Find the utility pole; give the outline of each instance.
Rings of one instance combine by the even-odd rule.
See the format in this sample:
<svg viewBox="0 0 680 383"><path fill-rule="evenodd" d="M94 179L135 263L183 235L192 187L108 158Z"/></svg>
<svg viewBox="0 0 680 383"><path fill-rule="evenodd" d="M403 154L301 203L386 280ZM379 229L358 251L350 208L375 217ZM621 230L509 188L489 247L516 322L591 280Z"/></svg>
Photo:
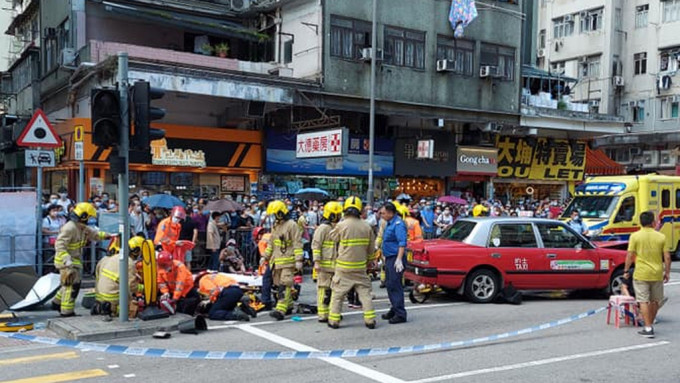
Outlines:
<svg viewBox="0 0 680 383"><path fill-rule="evenodd" d="M117 80L119 93L121 122L120 127L120 139L118 151L118 155L122 158L123 170L118 176L119 224L120 245L119 266L119 284L120 288L119 301L119 320L122 322L127 322L129 309L128 294L129 285L128 276L128 255L129 251L128 244L130 230L129 227L128 200L129 142L129 134L130 128L129 124L128 75L128 54L125 52L118 52L118 73Z"/></svg>
<svg viewBox="0 0 680 383"><path fill-rule="evenodd" d="M367 203L372 205L374 201L374 162L375 128L375 93L376 71L377 49L377 0L372 0L372 21L371 44L371 58L370 81L370 105L369 140L369 159L368 178Z"/></svg>

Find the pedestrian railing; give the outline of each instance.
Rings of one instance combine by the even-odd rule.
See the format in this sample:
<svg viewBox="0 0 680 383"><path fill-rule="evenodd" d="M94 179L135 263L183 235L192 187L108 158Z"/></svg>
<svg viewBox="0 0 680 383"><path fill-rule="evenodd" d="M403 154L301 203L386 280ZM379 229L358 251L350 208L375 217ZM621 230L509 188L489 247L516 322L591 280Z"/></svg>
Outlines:
<svg viewBox="0 0 680 383"><path fill-rule="evenodd" d="M0 260L6 260L10 263L17 263L15 262L26 263L28 262L33 263L36 261L34 255L32 258L31 255L36 253L35 240L35 234L0 234Z"/></svg>
<svg viewBox="0 0 680 383"><path fill-rule="evenodd" d="M252 239L252 229L237 229L233 230L229 230L227 239L234 239L240 252L243 257L246 268L257 268L259 264L259 259L257 259L256 245Z"/></svg>

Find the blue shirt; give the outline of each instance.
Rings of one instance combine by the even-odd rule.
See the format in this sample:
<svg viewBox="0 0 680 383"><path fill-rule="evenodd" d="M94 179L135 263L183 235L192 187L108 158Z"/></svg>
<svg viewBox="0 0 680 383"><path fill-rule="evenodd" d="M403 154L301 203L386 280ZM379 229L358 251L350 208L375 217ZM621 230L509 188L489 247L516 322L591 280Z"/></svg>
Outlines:
<svg viewBox="0 0 680 383"><path fill-rule="evenodd" d="M426 207L424 211L422 212L422 216L423 220L430 226L424 225L422 225L422 230L429 233L434 231L435 230L434 225L434 212L431 208L427 207Z"/></svg>
<svg viewBox="0 0 680 383"><path fill-rule="evenodd" d="M572 228L575 231L580 234L582 234L588 230L588 226L582 221L580 220L578 221L572 220L568 222L568 226Z"/></svg>
<svg viewBox="0 0 680 383"><path fill-rule="evenodd" d="M401 218L396 215L389 221L384 229L382 243L382 252L385 258L397 256L400 247L406 247L407 243L407 229L405 224Z"/></svg>

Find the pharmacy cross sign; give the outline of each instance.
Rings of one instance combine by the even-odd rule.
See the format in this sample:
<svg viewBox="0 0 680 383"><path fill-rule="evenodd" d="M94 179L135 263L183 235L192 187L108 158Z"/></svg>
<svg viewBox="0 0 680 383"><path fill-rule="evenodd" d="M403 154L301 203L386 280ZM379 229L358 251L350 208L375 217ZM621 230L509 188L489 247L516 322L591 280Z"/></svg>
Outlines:
<svg viewBox="0 0 680 383"><path fill-rule="evenodd" d="M342 156L344 147L346 142L343 129L335 129L331 130L320 131L309 133L298 134L296 138L296 158L306 158L327 157Z"/></svg>

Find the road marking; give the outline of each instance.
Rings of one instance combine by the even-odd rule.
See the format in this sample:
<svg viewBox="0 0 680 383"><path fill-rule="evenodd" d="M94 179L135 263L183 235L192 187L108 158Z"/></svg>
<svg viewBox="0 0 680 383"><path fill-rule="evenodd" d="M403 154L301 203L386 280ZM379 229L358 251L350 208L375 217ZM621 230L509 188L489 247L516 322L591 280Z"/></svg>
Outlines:
<svg viewBox="0 0 680 383"><path fill-rule="evenodd" d="M120 366L115 364L113 365L108 365L107 367L110 369L116 369L120 367Z"/></svg>
<svg viewBox="0 0 680 383"><path fill-rule="evenodd" d="M407 306L407 311L414 310L435 308L465 305L465 302L457 302L453 303L430 304ZM284 323L295 322L290 319L288 319L281 321L275 321L275 320L250 323L247 326L259 326L280 323ZM209 330L213 330L231 328L238 328L243 325L238 322L236 323L213 326L209 326ZM343 313L343 317L358 315L364 315L360 309L356 311L351 311ZM301 321L317 320L317 316L315 315L305 317L301 317ZM375 310L376 313L388 312L390 308Z"/></svg>
<svg viewBox="0 0 680 383"><path fill-rule="evenodd" d="M46 375L0 382L1 383L52 383L67 382L75 380L83 379L106 376L109 374L102 369L93 369L91 370L84 370L65 373Z"/></svg>
<svg viewBox="0 0 680 383"><path fill-rule="evenodd" d="M133 378L137 376L134 374L126 374L125 373L124 378Z"/></svg>
<svg viewBox="0 0 680 383"><path fill-rule="evenodd" d="M78 358L79 356L76 352L70 351L72 352L67 352L48 354L32 356L9 359L0 360L0 366L25 363L37 362L50 360L57 359L69 359Z"/></svg>
<svg viewBox="0 0 680 383"><path fill-rule="evenodd" d="M538 366L580 359L629 351L655 347L671 343L667 341L661 341L654 343L649 343L637 345L604 350L563 356L514 364L468 371L452 374L422 379L409 382L407 383L426 383L443 381L485 374L512 370Z"/></svg>
<svg viewBox="0 0 680 383"><path fill-rule="evenodd" d="M666 286L680 285L680 282L676 281L674 282L670 282L663 285Z"/></svg>
<svg viewBox="0 0 680 383"><path fill-rule="evenodd" d="M378 382L393 383L407 383L400 379L346 360L338 358L320 358L320 360L350 372ZM319 351L319 350L295 341L255 327L251 325L241 325L238 328L251 334L280 345L296 351Z"/></svg>

